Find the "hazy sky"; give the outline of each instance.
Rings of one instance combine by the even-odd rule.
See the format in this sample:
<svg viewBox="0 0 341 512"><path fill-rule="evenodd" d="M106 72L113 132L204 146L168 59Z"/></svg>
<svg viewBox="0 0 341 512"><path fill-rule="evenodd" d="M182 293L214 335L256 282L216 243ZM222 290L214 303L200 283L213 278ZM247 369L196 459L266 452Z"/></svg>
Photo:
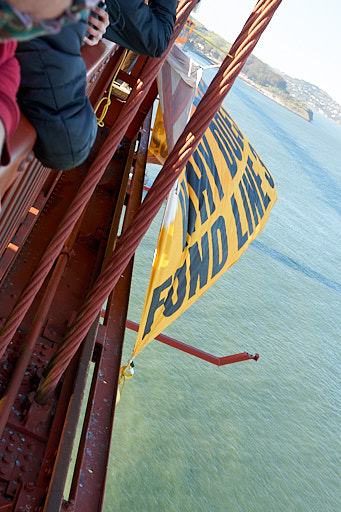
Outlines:
<svg viewBox="0 0 341 512"><path fill-rule="evenodd" d="M253 52L255 56L274 67L295 78L300 78L317 85L324 90L336 101L341 104L341 0L283 0L281 3ZM208 28L214 31L231 43L233 43L251 12L256 4L256 0L202 0L193 16Z"/></svg>

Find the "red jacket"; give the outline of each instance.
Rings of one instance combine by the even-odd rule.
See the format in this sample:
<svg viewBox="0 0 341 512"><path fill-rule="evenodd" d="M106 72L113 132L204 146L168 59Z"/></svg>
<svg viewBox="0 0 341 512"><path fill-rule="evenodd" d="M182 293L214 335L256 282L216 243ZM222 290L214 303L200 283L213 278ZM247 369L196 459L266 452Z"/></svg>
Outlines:
<svg viewBox="0 0 341 512"><path fill-rule="evenodd" d="M20 81L20 69L19 64L15 56L15 51L17 43L14 41L10 41L0 45L0 117L5 127L6 135L6 140L4 148L0 156L0 165L7 165L10 160L10 151L8 141L11 136L16 130L19 120L19 108L16 99L16 95Z"/></svg>

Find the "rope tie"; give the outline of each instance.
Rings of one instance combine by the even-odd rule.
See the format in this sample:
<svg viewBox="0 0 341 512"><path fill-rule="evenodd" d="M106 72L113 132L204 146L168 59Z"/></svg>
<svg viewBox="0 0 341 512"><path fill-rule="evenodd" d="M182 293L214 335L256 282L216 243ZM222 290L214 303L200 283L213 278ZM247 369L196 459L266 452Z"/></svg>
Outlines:
<svg viewBox="0 0 341 512"><path fill-rule="evenodd" d="M116 401L116 405L120 400L122 395L126 380L132 378L134 374L134 362L131 360L129 360L127 365L120 368L120 372L118 386Z"/></svg>
<svg viewBox="0 0 341 512"><path fill-rule="evenodd" d="M104 127L104 120L111 104L111 100L112 90L117 77L119 72L121 69L125 61L128 54L128 50L126 49L122 59L114 75L110 84L109 89L108 91L104 91L107 93L107 96L103 96L103 97L98 104L94 111L96 115L99 108L104 101L106 101L106 104L104 106L101 114L100 117L96 117L98 126L100 127Z"/></svg>

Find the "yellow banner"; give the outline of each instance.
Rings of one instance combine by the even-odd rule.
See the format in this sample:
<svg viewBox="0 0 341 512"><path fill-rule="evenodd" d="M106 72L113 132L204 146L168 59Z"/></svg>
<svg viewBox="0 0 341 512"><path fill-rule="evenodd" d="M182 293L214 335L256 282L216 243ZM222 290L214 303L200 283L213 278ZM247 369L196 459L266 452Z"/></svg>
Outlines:
<svg viewBox="0 0 341 512"><path fill-rule="evenodd" d="M163 165L168 155L187 123L191 113L194 97L202 72L202 67L197 64L182 51L178 46L174 45L171 50L158 76L158 86L160 94L160 100L155 119L150 143L148 153L148 163L155 163Z"/></svg>
<svg viewBox="0 0 341 512"><path fill-rule="evenodd" d="M160 233L152 269L150 281L135 347L133 357L150 341L192 304L230 267L236 262L262 229L267 221L271 210L277 198L274 181L270 173L250 143L222 106L214 118L177 183L174 191L169 198Z"/></svg>
<svg viewBox="0 0 341 512"><path fill-rule="evenodd" d="M165 128L160 104L159 103L157 110L155 118L147 156L148 160L148 163L151 163L163 165L168 155L167 142Z"/></svg>

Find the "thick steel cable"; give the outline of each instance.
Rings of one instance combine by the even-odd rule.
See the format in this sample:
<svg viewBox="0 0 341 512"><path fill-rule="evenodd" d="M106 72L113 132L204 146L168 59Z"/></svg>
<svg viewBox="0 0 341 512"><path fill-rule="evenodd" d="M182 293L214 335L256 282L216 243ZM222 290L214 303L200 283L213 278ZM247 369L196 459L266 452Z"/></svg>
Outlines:
<svg viewBox="0 0 341 512"><path fill-rule="evenodd" d="M59 346L48 367L46 378L36 397L39 402L43 403L50 397L71 359L76 352L104 302L115 286L173 185L195 149L212 119L216 113L238 74L282 0L260 0L245 25L241 33L230 49L230 54L234 58L226 57L183 133L178 140L142 204L137 211L133 221L122 235L113 254L92 288L64 340Z"/></svg>
<svg viewBox="0 0 341 512"><path fill-rule="evenodd" d="M148 59L139 79L122 109L114 125L109 132L108 136L94 162L90 168L67 212L49 244L45 252L0 332L0 360L3 355L25 315L62 249L76 222L80 216L86 204L90 199L95 189L125 132L126 128L132 121L158 73L169 51L197 0L181 0L178 7L176 21L173 35L168 48L162 57L158 59ZM121 130L117 130L117 126L121 126Z"/></svg>

